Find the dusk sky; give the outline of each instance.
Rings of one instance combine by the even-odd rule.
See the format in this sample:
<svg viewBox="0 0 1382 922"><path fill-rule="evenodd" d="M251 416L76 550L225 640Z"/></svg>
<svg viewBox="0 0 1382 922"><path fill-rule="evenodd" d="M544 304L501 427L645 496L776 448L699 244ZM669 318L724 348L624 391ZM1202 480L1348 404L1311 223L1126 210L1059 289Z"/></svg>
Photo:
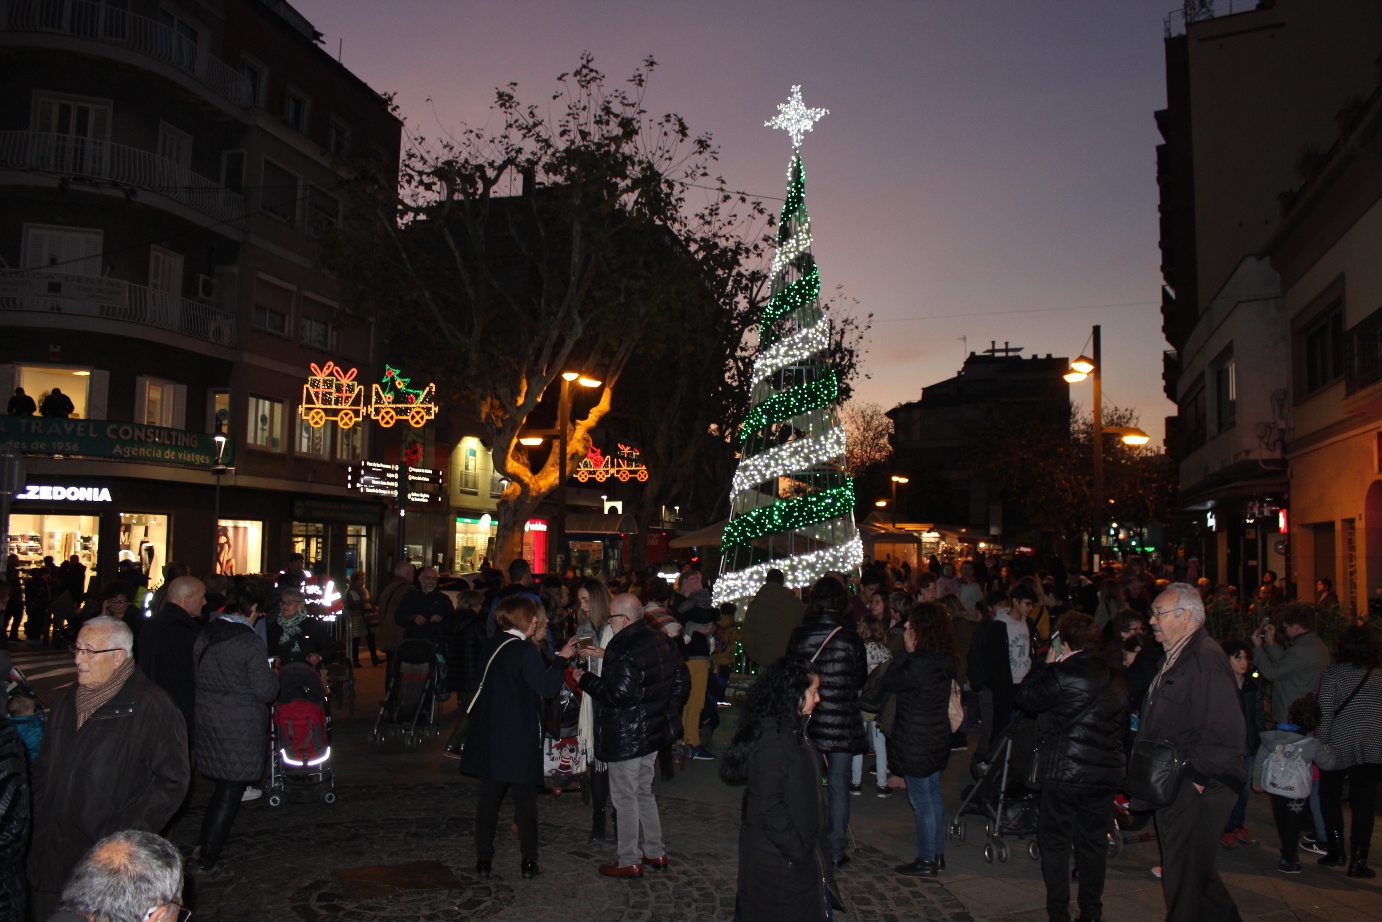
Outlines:
<svg viewBox="0 0 1382 922"><path fill-rule="evenodd" d="M806 105L831 110L803 143L815 251L826 294L838 284L875 318L858 395L887 407L919 397L921 387L954 375L968 349L1009 341L1033 353L1075 357L1085 346L1092 323L1103 324L1105 401L1138 409L1143 426L1158 440L1173 406L1162 396L1159 263L1154 110L1164 106L1163 20L1173 0L1096 2L711 2L508 0L503 2L294 0L334 53L343 39L343 62L377 90L395 92L411 131L428 136L488 122L495 87L516 80L521 100L544 101L586 50L611 79L623 79L649 54L660 63L646 97L651 112L677 111L696 132L710 132L721 149L721 172L732 187L780 201L791 147L786 133L762 127L798 83ZM1089 409L1088 382L1072 387L1072 400Z"/></svg>

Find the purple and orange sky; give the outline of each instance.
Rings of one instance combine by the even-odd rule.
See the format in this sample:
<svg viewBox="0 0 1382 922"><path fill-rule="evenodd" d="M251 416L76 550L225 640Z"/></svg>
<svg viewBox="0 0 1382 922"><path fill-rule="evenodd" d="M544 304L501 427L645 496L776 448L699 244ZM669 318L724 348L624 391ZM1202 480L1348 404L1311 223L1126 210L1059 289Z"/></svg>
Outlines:
<svg viewBox="0 0 1382 922"><path fill-rule="evenodd" d="M521 100L544 101L586 50L610 78L623 79L649 54L660 62L646 98L651 112L675 111L718 142L722 172L731 187L781 199L791 147L787 134L762 127L794 83L802 85L805 105L831 110L803 143L814 244L827 294L838 284L875 317L858 396L887 407L917 398L922 387L955 374L965 353L1007 340L1031 353L1076 356L1085 346L1092 324L1103 324L1105 401L1138 409L1144 428L1159 441L1172 406L1161 393L1160 290L1154 111L1164 106L1163 19L1174 1L945 3L913 0L670 3L659 0L399 0L293 0L348 66L377 90L394 92L412 131L429 137L488 121L495 87L517 81ZM1072 400L1089 409L1089 382L1072 387Z"/></svg>

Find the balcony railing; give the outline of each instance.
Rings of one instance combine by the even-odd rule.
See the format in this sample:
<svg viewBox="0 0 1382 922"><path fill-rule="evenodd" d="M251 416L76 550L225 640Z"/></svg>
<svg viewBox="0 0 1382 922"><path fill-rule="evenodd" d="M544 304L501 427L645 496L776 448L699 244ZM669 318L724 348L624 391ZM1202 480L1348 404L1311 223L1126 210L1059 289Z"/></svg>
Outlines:
<svg viewBox="0 0 1382 922"><path fill-rule="evenodd" d="M63 34L121 47L157 59L184 72L216 94L243 108L249 108L254 102L249 79L213 56L201 50L195 42L157 21L90 0L0 0L0 31Z"/></svg>
<svg viewBox="0 0 1382 922"><path fill-rule="evenodd" d="M112 183L160 193L229 225L243 227L245 212L245 198L175 162L146 151L110 142L68 135L17 131L0 131L0 167L30 170L82 178L106 180Z"/></svg>
<svg viewBox="0 0 1382 922"><path fill-rule="evenodd" d="M1378 309L1346 332L1344 344L1346 395L1350 395L1382 379L1382 309Z"/></svg>
<svg viewBox="0 0 1382 922"><path fill-rule="evenodd" d="M43 271L12 271L0 273L0 313L11 311L100 318L157 327L217 345L233 347L238 343L236 315L223 308L121 280Z"/></svg>

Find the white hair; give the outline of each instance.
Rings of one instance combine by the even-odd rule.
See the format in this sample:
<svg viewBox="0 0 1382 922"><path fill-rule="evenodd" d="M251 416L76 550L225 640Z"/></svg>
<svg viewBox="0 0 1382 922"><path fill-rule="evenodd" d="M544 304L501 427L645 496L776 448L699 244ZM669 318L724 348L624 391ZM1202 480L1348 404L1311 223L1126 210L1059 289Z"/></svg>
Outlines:
<svg viewBox="0 0 1382 922"><path fill-rule="evenodd" d="M126 652L128 657L133 657L134 637L132 631L128 625L121 620L107 616L98 616L83 622L82 629L93 628L104 630L107 634L107 642Z"/></svg>
<svg viewBox="0 0 1382 922"><path fill-rule="evenodd" d="M1153 605L1160 605L1169 611L1177 609L1188 611L1192 622L1196 624L1204 623L1206 616L1202 598L1197 588L1189 583L1178 582L1169 584L1155 599Z"/></svg>
<svg viewBox="0 0 1382 922"><path fill-rule="evenodd" d="M182 900L182 857L171 843L156 834L140 830L128 830L113 834L96 843L77 866L63 889L61 908L99 922L122 922L146 918L154 909Z"/></svg>

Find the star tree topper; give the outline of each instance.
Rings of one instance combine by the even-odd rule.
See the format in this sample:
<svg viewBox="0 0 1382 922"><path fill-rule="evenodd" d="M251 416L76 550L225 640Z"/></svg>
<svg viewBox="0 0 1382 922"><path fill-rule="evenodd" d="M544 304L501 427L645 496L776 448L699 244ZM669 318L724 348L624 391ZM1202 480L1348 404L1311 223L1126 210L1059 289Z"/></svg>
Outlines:
<svg viewBox="0 0 1382 922"><path fill-rule="evenodd" d="M799 147L805 133L811 131L814 123L830 112L826 109L809 109L804 107L801 97L800 86L794 85L791 89L791 95L787 103L778 104L779 115L765 122L765 127L786 130L791 137L794 148Z"/></svg>

